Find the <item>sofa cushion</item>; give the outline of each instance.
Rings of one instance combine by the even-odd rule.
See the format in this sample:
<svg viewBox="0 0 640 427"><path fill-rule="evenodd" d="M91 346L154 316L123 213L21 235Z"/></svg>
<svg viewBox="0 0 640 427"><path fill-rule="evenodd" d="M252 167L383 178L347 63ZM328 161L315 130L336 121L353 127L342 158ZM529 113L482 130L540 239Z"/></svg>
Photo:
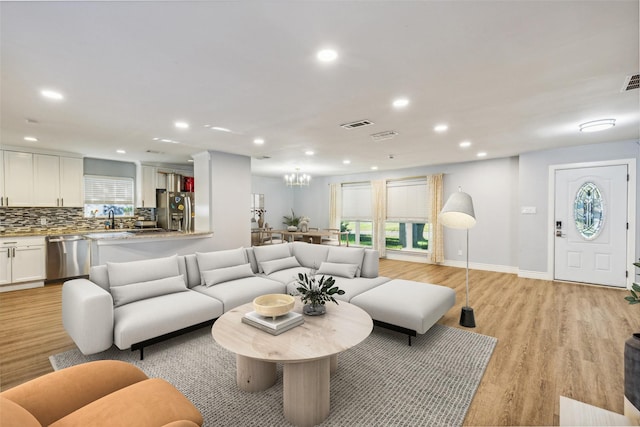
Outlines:
<svg viewBox="0 0 640 427"><path fill-rule="evenodd" d="M317 275L321 275L336 276L353 279L359 267L355 264L348 264L338 263L322 262L320 266L316 272Z"/></svg>
<svg viewBox="0 0 640 427"><path fill-rule="evenodd" d="M275 280L283 284L287 285L298 280L298 274L306 274L311 275L313 270L306 267L299 266L301 267L290 268L278 271L270 274L268 278Z"/></svg>
<svg viewBox="0 0 640 427"><path fill-rule="evenodd" d="M290 249L288 244L276 244L274 245L257 246L252 249L254 253L258 264L259 272L264 272L261 265L262 262L269 261L277 259L287 258L291 256Z"/></svg>
<svg viewBox="0 0 640 427"><path fill-rule="evenodd" d="M142 282L116 286L111 286L110 290L112 295L115 307L116 307L140 300L187 290L183 275Z"/></svg>
<svg viewBox="0 0 640 427"><path fill-rule="evenodd" d="M318 269L321 263L327 260L327 257L330 247L326 245L313 244L302 242L293 242L291 245L292 254L296 257L301 265L308 268Z"/></svg>
<svg viewBox="0 0 640 427"><path fill-rule="evenodd" d="M196 252L199 270L202 276L202 272L221 268L230 267L248 263L248 260L244 248L218 251L202 253L203 252ZM201 277L201 286L205 283L204 278Z"/></svg>
<svg viewBox="0 0 640 427"><path fill-rule="evenodd" d="M264 277L256 276L225 282L212 287L198 286L192 290L206 295L209 299L222 301L224 312L228 311L243 304L253 301L253 299L261 295L275 293L284 293L286 289L285 285L279 282Z"/></svg>
<svg viewBox="0 0 640 427"><path fill-rule="evenodd" d="M110 286L118 286L154 280L170 277L180 276L180 273L177 259L177 255L168 257L117 263L111 262L106 263L109 276L109 282Z"/></svg>
<svg viewBox="0 0 640 427"><path fill-rule="evenodd" d="M290 257L261 262L260 265L264 273L268 275L272 273L290 268L301 267L298 261L295 256L290 256Z"/></svg>
<svg viewBox="0 0 640 427"><path fill-rule="evenodd" d="M365 248L358 248L336 247L331 247L330 246L326 262L350 264L354 264L358 266L356 277L360 277L361 275L362 264L364 258Z"/></svg>
<svg viewBox="0 0 640 427"><path fill-rule="evenodd" d="M254 274L249 263L239 265L215 269L202 272L202 276L205 282L204 286L212 286L221 283L246 277L254 276Z"/></svg>
<svg viewBox="0 0 640 427"><path fill-rule="evenodd" d="M7 426L34 427L41 427L41 425L35 417L23 407L12 401L4 397L0 396L0 425Z"/></svg>
<svg viewBox="0 0 640 427"><path fill-rule="evenodd" d="M153 338L210 320L215 319L223 313L223 306L221 302L192 290L186 291L138 301L114 308L114 330L113 337L115 345L122 350L130 348L133 344ZM162 316L157 315L162 312Z"/></svg>

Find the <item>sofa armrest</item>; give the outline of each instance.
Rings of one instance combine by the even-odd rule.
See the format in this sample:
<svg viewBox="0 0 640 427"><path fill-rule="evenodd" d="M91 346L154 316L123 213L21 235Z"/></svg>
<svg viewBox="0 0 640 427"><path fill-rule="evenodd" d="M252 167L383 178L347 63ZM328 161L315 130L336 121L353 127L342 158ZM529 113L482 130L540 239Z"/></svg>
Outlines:
<svg viewBox="0 0 640 427"><path fill-rule="evenodd" d="M62 291L62 308L63 326L82 353L86 355L100 352L106 350L112 346L113 342L114 317L113 306L113 300L111 294L96 284L86 279L74 279L64 283Z"/></svg>
<svg viewBox="0 0 640 427"><path fill-rule="evenodd" d="M47 374L2 392L0 395L25 409L39 421L43 426L47 426L79 409L84 407L93 402L133 384L147 380L147 376L138 368L126 362L109 360L104 360L81 364Z"/></svg>

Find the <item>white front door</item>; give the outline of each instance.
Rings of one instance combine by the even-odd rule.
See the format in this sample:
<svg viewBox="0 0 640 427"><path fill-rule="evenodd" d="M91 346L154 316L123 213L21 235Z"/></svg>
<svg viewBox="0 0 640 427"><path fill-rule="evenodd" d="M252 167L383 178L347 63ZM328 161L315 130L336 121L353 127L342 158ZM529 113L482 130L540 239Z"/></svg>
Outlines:
<svg viewBox="0 0 640 427"><path fill-rule="evenodd" d="M569 169L558 169L555 173L555 279L562 280L622 287L626 287L627 235L627 207L628 165L614 165L609 166Z"/></svg>

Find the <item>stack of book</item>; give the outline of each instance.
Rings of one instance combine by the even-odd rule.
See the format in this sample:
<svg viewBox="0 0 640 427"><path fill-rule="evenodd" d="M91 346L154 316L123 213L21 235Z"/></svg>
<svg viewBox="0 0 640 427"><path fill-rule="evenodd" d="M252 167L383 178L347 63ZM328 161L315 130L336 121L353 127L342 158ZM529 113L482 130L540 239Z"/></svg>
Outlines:
<svg viewBox="0 0 640 427"><path fill-rule="evenodd" d="M302 324L304 321L302 314L294 312L290 312L284 315L275 318L262 316L254 311L252 311L245 314L242 318L242 322L267 332L273 335L278 335L286 331Z"/></svg>

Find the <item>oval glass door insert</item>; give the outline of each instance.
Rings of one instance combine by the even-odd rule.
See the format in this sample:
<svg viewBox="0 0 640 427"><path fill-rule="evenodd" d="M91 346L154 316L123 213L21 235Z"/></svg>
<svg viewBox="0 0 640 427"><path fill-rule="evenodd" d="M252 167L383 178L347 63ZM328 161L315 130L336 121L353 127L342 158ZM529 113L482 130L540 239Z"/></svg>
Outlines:
<svg viewBox="0 0 640 427"><path fill-rule="evenodd" d="M578 232L584 239L589 240L595 239L601 231L604 224L604 203L601 192L594 182L586 182L578 189L574 204L574 218L576 227Z"/></svg>

